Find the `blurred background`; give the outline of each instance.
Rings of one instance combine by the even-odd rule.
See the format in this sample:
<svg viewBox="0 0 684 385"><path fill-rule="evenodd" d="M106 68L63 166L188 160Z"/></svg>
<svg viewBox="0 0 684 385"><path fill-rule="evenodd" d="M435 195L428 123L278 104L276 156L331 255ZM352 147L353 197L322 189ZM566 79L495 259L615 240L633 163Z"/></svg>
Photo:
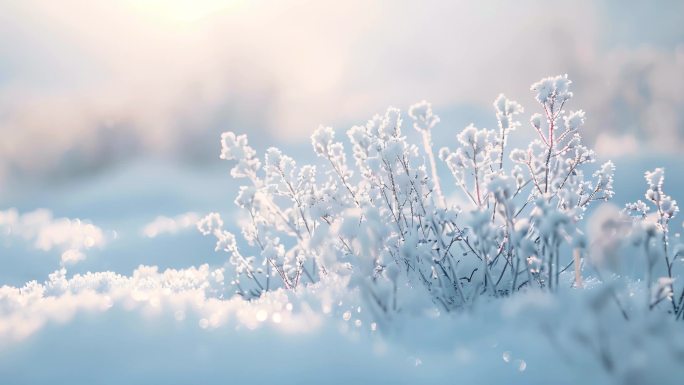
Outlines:
<svg viewBox="0 0 684 385"><path fill-rule="evenodd" d="M641 198L644 170L665 165L671 194L681 199L684 132L684 1L637 2L610 1L443 1L163 0L0 0L0 211L16 208L20 215L45 207L53 218L67 217L87 220L103 229L103 240L88 251L86 260L70 269L74 272L107 269L128 273L140 263L171 267L223 262L223 256L214 254L212 242L196 233L187 219L216 210L230 216L237 184L228 177L229 164L218 160L220 132L229 130L247 134L259 152L274 144L304 161L313 157L307 136L320 124L328 124L341 132L391 105L405 110L417 100L428 99L443 120L434 135L438 146L452 145L459 130L472 121L480 127L496 127L491 102L502 92L526 106L525 118L537 110L529 86L541 77L567 73L572 80L575 97L567 108L587 111L584 136L602 159L612 158L616 164L616 204ZM0 241L0 284L20 284L30 279L43 279L59 266L61 250L55 247L37 247L31 231L17 231L17 225L5 225ZM532 134L525 125L514 135L523 144Z"/></svg>

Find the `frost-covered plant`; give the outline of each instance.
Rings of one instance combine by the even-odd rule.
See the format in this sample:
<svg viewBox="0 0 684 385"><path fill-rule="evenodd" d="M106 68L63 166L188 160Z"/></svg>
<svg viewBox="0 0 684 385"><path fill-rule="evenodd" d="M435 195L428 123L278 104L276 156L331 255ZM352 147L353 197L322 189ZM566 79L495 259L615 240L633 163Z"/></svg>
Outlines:
<svg viewBox="0 0 684 385"><path fill-rule="evenodd" d="M389 314L421 303L410 299L428 298L447 312L468 305L485 292L493 296L508 295L525 287L555 290L561 285L561 273L574 264L576 268L575 284L581 284L580 258L588 251L578 224L590 203L612 197L613 163L604 163L588 178L583 174L594 159L593 152L582 144L580 130L585 120L584 112L563 110L572 95L567 75L542 79L531 87L543 113L531 116L530 123L538 137L525 149L508 149L508 137L521 125L517 118L524 112L521 105L501 95L493 102L499 127L490 130L470 125L456 135L455 148L441 148L438 155L454 178L454 184L440 182L438 164L432 148L432 131L440 121L425 100L409 108L409 115L422 140L421 146L412 143L403 131L403 115L393 107L365 123L346 131L354 161L349 163L345 147L330 127L320 126L312 136L312 145L320 163L301 166L275 148L268 148L262 162L243 134L223 133L221 158L237 162L231 171L233 177L247 180L234 203L248 213L250 220L241 230L253 257L237 249L234 236L224 230L219 215L213 213L198 224L201 232L217 237L217 248L228 252L237 277L233 280L238 294L250 298L274 288L295 289L305 282L346 279L352 288L359 288L377 314ZM470 202L462 209L451 197L459 193Z"/></svg>
<svg viewBox="0 0 684 385"><path fill-rule="evenodd" d="M634 222L634 228L632 237L634 245L642 246L646 259L646 282L650 295L649 302L649 308L653 308L663 301L671 302L672 312L677 319L681 319L684 312L684 286L679 296L675 298L675 281L674 268L675 264L684 254L684 250L681 244L672 245L670 234L670 221L680 212L676 201L664 192L664 169L657 167L654 171L645 172L645 178L648 188L645 194L646 202L640 200L636 202L627 204L623 212L631 216ZM664 262L666 276L655 277L655 269L660 262ZM649 204L655 209L652 213Z"/></svg>

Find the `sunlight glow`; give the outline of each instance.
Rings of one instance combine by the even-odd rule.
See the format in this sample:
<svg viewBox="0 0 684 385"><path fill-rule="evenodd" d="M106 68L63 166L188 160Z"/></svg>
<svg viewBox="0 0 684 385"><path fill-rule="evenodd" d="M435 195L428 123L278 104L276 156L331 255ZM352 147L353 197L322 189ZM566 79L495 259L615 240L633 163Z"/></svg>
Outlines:
<svg viewBox="0 0 684 385"><path fill-rule="evenodd" d="M148 17L164 22L193 23L214 15L231 11L245 4L247 0L127 0L134 9Z"/></svg>

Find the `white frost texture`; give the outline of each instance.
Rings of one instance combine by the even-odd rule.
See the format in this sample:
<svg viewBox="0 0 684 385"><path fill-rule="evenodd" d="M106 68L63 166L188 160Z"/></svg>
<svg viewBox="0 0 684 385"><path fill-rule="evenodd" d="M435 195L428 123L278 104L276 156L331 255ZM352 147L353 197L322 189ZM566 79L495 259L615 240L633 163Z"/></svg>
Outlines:
<svg viewBox="0 0 684 385"><path fill-rule="evenodd" d="M545 78L529 87L537 104L526 117L527 108L501 94L492 102L496 125L491 129L472 124L454 133L452 141L434 149L432 131L443 129L431 104L424 100L409 108L407 116L394 106L343 133L322 125L311 136L313 164L305 164L272 146L261 156L244 135L226 131L220 138L220 159L230 163L230 174L240 185L234 202L240 213L235 216L212 212L201 219L192 211L173 217L159 217L138 227L137 236L162 243L195 226L206 247L197 250L197 264L189 267L139 266L128 273L74 271L89 249L105 247L109 234L91 223L64 218L54 219L49 211L0 211L0 229L5 240L23 239L36 249L61 252L61 265L45 279L0 288L0 377L3 383L180 383L321 384L375 383L634 384L681 384L684 377L684 284L681 279L684 251L678 205L666 187L663 167L645 173L644 198L621 208L607 202L614 198L614 163L597 161L597 155L581 139L590 117L572 105L572 83L566 74ZM526 147L512 148L522 130L535 136ZM204 263L200 255L222 256L220 263Z"/></svg>
<svg viewBox="0 0 684 385"><path fill-rule="evenodd" d="M159 216L144 226L141 231L143 235L149 238L155 238L162 235L173 234L193 228L195 224L199 219L198 213L193 212L189 212L177 215L175 217Z"/></svg>
<svg viewBox="0 0 684 385"><path fill-rule="evenodd" d="M16 209L10 209L5 211L0 211L0 233L2 237L11 238L19 238L32 243L35 248L46 252L55 249L61 251L61 263L66 264L73 264L86 258L85 251L95 247L102 247L106 242L107 238L104 231L95 225L77 219L61 218L54 218L49 210L41 209L20 215Z"/></svg>

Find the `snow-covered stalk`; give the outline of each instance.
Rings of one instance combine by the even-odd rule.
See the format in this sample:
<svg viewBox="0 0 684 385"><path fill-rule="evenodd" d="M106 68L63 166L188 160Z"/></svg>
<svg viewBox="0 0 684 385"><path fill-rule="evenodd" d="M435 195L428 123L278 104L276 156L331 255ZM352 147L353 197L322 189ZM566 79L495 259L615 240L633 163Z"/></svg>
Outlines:
<svg viewBox="0 0 684 385"><path fill-rule="evenodd" d="M421 135L422 139L423 149L429 161L433 187L435 198L442 207L446 207L446 201L442 191L440 179L438 175L436 162L433 149L431 129L441 121L438 116L433 113L431 104L424 100L410 107L408 114L414 121L413 126Z"/></svg>
<svg viewBox="0 0 684 385"><path fill-rule="evenodd" d="M643 242L647 261L646 277L647 287L654 294L649 299L649 308L652 308L664 300L668 300L671 304L673 314L675 314L676 319L680 319L684 308L684 287L678 300L674 295L675 291L673 271L673 264L682 253L681 243L671 256L669 232L669 224L679 211L677 201L663 191L665 177L663 168L656 168L655 170L646 172L645 177L648 187L644 198L655 207L655 223L647 221L650 209L648 204L640 200L636 202L627 204L624 211L633 217L637 224L643 228L644 238ZM667 277L662 277L655 281L653 275L654 268L660 258L664 261Z"/></svg>
<svg viewBox="0 0 684 385"><path fill-rule="evenodd" d="M574 283L575 287L580 288L584 287L583 286L582 280L581 265L581 250L582 249L577 248L573 249L573 257L574 269L575 279Z"/></svg>

